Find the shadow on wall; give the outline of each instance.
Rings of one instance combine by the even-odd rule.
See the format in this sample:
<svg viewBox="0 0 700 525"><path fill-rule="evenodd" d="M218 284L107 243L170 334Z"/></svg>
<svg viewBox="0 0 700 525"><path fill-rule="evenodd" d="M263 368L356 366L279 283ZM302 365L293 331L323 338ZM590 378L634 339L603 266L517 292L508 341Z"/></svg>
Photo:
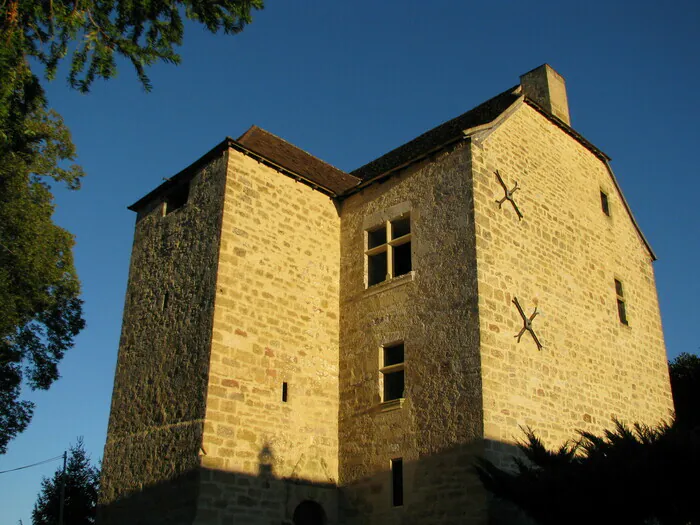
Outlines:
<svg viewBox="0 0 700 525"><path fill-rule="evenodd" d="M279 525L451 524L463 523L491 525L526 524L527 520L518 510L490 498L479 482L473 468L477 450L502 457L518 452L514 446L496 442L482 442L478 444L460 446L403 464L399 481L391 462L386 470L342 486L276 475L274 456L270 445L263 446L259 453L257 475L201 467L174 475L166 482L141 487L98 509L97 525L218 525L224 523ZM396 490L402 490L401 498L396 498Z"/></svg>

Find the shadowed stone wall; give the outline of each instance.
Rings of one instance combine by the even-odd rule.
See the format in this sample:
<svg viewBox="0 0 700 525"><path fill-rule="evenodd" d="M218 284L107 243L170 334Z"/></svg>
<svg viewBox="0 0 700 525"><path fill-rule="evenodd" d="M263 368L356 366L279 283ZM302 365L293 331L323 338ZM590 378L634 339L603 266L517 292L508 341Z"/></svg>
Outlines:
<svg viewBox="0 0 700 525"><path fill-rule="evenodd" d="M204 421L220 228L223 207L222 196L226 173L226 156L214 161L190 178L188 202L182 207L164 216L164 203L162 199L149 204L138 215L133 247L111 411L102 468L99 521L102 525L132 523L191 523L194 516L198 487L199 454ZM157 486L149 498L139 498L137 493L149 486ZM119 505L119 499L128 499L128 505ZM178 478L178 483L167 482Z"/></svg>

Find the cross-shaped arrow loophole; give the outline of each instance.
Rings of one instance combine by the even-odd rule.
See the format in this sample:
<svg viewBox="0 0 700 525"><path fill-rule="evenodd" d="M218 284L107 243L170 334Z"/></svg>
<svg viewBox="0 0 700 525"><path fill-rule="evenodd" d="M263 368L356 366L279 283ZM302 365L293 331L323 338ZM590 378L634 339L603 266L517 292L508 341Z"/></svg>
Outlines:
<svg viewBox="0 0 700 525"><path fill-rule="evenodd" d="M495 174L506 195L500 200L495 200L499 205L499 210L504 202L509 201L512 205L514 209L520 220L522 220L523 216L513 198L514 192L520 189L516 180L514 187L510 191L507 187L500 174L496 169Z"/></svg>
<svg viewBox="0 0 700 525"><path fill-rule="evenodd" d="M523 327L518 334L513 337L517 337L517 342L519 343L523 335L526 331L530 333L535 342L539 351L544 347L540 342L532 327L532 322L538 314L537 308L536 306L534 310L530 317L528 318L518 301L517 297L514 297L513 302L516 306L523 320Z"/></svg>

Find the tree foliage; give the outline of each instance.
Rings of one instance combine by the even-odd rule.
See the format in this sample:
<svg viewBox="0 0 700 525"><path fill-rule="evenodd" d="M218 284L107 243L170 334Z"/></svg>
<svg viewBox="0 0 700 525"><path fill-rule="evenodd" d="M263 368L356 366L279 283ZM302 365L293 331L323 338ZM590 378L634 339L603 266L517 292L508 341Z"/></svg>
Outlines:
<svg viewBox="0 0 700 525"><path fill-rule="evenodd" d="M109 79L117 74L117 56L131 63L145 89L152 89L145 69L158 60L178 64L180 60L175 48L183 42L185 18L204 25L210 32L238 33L251 19L251 10L263 8L262 0L0 0L0 454L5 453L8 442L27 426L32 416L33 404L20 398L23 383L32 388L47 389L58 376L58 363L84 325L79 285L72 259L73 236L52 222L53 202L50 183L66 184L69 189L78 189L83 172L77 165L65 166L75 159L75 149L68 130L58 113L49 110L39 76L31 67L42 69L45 79L53 80L62 61L69 63L67 78L70 86L86 93L96 79Z"/></svg>
<svg viewBox="0 0 700 525"><path fill-rule="evenodd" d="M676 415L676 424L689 428L695 428L700 426L700 357L687 353L680 353L669 365L669 370Z"/></svg>
<svg viewBox="0 0 700 525"><path fill-rule="evenodd" d="M99 486L99 470L91 464L90 459L84 449L82 440L80 437L75 446L71 446L67 463L65 479L64 504L64 523L72 525L90 525L95 523L96 508ZM63 469L61 465L51 478L43 478L40 491L32 513L32 525L58 525L59 517Z"/></svg>
<svg viewBox="0 0 700 525"><path fill-rule="evenodd" d="M23 383L34 389L47 389L58 376L58 363L84 325L79 285L72 258L73 236L52 222L53 200L48 181L66 184L70 188L78 188L82 171L78 166L63 167L63 162L73 160L75 152L69 133L58 114L46 110L30 72L19 72L18 86L12 91L3 83L0 95L0 107L5 110L4 118L0 117L0 221L0 453L5 453L8 442L26 427L31 419L33 403L19 400Z"/></svg>
<svg viewBox="0 0 700 525"><path fill-rule="evenodd" d="M694 481L700 468L700 433L665 424L655 429L640 425L629 428L617 421L613 430L606 431L602 437L586 432L581 432L579 441L565 444L557 450L549 451L531 430L526 430L526 440L518 445L523 457L514 458L514 469L501 469L483 458L476 470L485 487L498 498L515 504L541 525L601 523L639 525L654 523L662 525L686 525L690 523L700 523L700 502L697 498L697 487Z"/></svg>
<svg viewBox="0 0 700 525"><path fill-rule="evenodd" d="M211 32L238 33L251 21L251 10L263 8L263 0L52 0L48 1L28 0L4 0L0 5L0 22L3 28L24 52L25 56L31 56L44 66L49 80L55 77L58 65L68 54L72 54L68 79L72 87L85 92L96 78L111 79L116 73L116 56L120 56L131 62L144 86L150 90L150 84L144 68L158 61L179 63L180 59L174 48L182 44L184 30L183 17L202 24Z"/></svg>

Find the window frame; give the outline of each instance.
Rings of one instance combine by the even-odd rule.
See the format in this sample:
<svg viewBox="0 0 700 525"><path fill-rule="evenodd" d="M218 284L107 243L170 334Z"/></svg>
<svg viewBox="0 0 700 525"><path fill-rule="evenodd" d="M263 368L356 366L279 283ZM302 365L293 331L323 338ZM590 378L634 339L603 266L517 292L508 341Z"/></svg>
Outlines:
<svg viewBox="0 0 700 525"><path fill-rule="evenodd" d="M401 340L384 344L380 347L379 358L379 392L381 403L386 405L391 404L396 404L399 408L405 399L406 389L405 373L406 367L406 363L405 342ZM390 375L401 373L402 387L400 396L387 399L386 385L386 377ZM386 364L387 360L387 350L399 347L399 345L402 349L402 359L399 363Z"/></svg>
<svg viewBox="0 0 700 525"><path fill-rule="evenodd" d="M618 316L619 323L629 327L629 318L627 313L627 309L626 300L624 293L624 286L621 280L617 278L614 278L614 282L616 298L616 303Z"/></svg>
<svg viewBox="0 0 700 525"><path fill-rule="evenodd" d="M389 282L396 278L411 274L413 269L412 226L410 210L409 211L385 221L370 228L365 229L365 246L366 288ZM409 269L406 271L397 275L396 268L396 261L395 250L409 243ZM386 252L386 271L383 279L375 282L374 283L372 278L373 274L371 258L381 255ZM394 238L394 233L395 223L405 220L408 220L408 232L398 237ZM383 243L370 247L370 242L372 235L381 230L385 234Z"/></svg>
<svg viewBox="0 0 700 525"><path fill-rule="evenodd" d="M166 216L181 209L186 206L189 201L191 189L190 186L190 180L179 184L170 190L166 195L163 201L163 216Z"/></svg>
<svg viewBox="0 0 700 525"><path fill-rule="evenodd" d="M607 192L600 188L600 196L601 208L605 216L611 217L611 211L609 195Z"/></svg>

